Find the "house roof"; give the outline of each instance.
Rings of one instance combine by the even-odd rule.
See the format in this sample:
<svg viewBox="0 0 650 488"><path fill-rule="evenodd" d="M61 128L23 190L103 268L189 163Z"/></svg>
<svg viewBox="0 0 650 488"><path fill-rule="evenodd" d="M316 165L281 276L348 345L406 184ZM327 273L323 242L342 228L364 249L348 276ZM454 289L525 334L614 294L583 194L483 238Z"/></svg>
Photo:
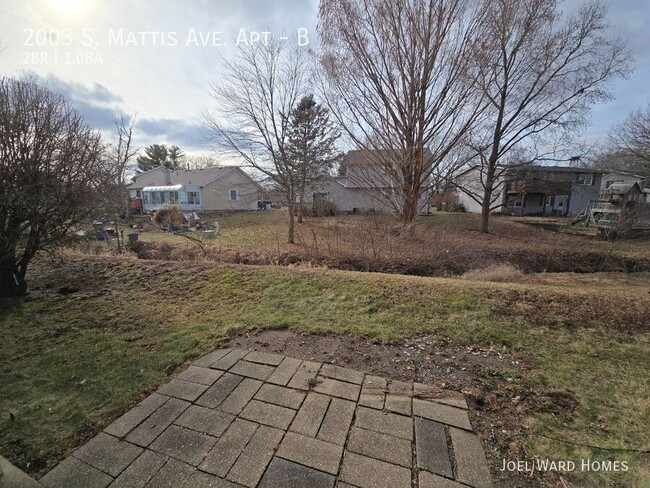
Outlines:
<svg viewBox="0 0 650 488"><path fill-rule="evenodd" d="M554 172L578 173L593 174L600 174L605 172L603 171L590 168L586 168L567 166L559 166L526 165L522 166L516 166L512 168L515 171L519 170L526 171Z"/></svg>
<svg viewBox="0 0 650 488"><path fill-rule="evenodd" d="M186 169L170 170L169 173L171 182L175 185L188 185L205 186L227 175L234 171L239 171L254 183L260 185L246 173L237 166L217 166L219 167L195 169L190 170ZM136 188L141 188L137 181L140 176L156 171L161 171L161 173L167 169L161 166L140 174L133 176L133 182L127 187Z"/></svg>
<svg viewBox="0 0 650 488"><path fill-rule="evenodd" d="M647 179L642 175L637 174L624 171L615 170L615 169L611 170L607 169L602 169L601 171L606 174L611 175L620 175L632 177L644 181Z"/></svg>
<svg viewBox="0 0 650 488"><path fill-rule="evenodd" d="M556 165L552 166L534 165L520 165L511 167L500 165L496 167L500 171L506 171L511 170L515 172L519 171L523 172L527 171L554 172L582 173L589 174L602 174L607 172L605 171L596 169L567 166L560 166ZM476 164L463 171L457 175L459 177L474 170L482 168L480 164Z"/></svg>
<svg viewBox="0 0 650 488"><path fill-rule="evenodd" d="M610 185L606 192L616 193L623 194L627 194L632 188L636 187L640 193L644 190L642 188L638 182L615 182Z"/></svg>
<svg viewBox="0 0 650 488"><path fill-rule="evenodd" d="M382 149L384 150L367 149L349 150L344 157L342 163L344 165L367 165L376 161L378 161L390 159L393 154L399 154L399 150ZM425 148L424 153L425 157L431 157L432 153L428 148Z"/></svg>
<svg viewBox="0 0 650 488"><path fill-rule="evenodd" d="M170 173L170 179L175 184L204 186L224 176L232 171L234 167L215 167L213 168L208 168L189 170L182 169L178 170L172 170Z"/></svg>

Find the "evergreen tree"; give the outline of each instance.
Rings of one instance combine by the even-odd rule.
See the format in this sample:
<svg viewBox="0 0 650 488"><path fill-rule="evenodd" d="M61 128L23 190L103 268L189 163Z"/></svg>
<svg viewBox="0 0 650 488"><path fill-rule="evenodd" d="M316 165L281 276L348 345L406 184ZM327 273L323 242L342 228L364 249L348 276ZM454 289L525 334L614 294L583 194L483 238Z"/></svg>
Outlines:
<svg viewBox="0 0 650 488"><path fill-rule="evenodd" d="M334 125L329 119L328 109L319 104L314 100L314 96L311 94L303 97L292 111L290 115L289 142L287 152L293 168L295 189L298 200L298 221L302 221L302 208L306 186L320 177L328 175L340 155L336 148L336 142L340 136Z"/></svg>
<svg viewBox="0 0 650 488"><path fill-rule="evenodd" d="M181 169L183 163L185 159L185 154L179 147L174 145L168 148L165 144L152 144L144 149L145 155L139 155L137 159L137 167L136 172L139 174L161 166L167 167L171 170Z"/></svg>
<svg viewBox="0 0 650 488"><path fill-rule="evenodd" d="M160 166L168 166L168 150L165 144L154 144L146 147L144 150L145 154L137 156L137 166L136 173L142 173L148 171Z"/></svg>
<svg viewBox="0 0 650 488"><path fill-rule="evenodd" d="M185 153L176 145L172 145L168 150L168 157L167 159L170 166L169 167L173 169L180 169L183 165L186 159Z"/></svg>

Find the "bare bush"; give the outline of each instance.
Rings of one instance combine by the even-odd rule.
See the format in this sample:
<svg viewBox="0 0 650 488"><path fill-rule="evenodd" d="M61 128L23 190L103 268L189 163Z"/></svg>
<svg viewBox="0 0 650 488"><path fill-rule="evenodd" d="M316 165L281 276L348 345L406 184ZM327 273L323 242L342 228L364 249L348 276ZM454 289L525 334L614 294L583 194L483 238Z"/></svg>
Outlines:
<svg viewBox="0 0 650 488"><path fill-rule="evenodd" d="M170 225L180 226L183 222L183 216L180 210L177 206L171 206L167 208L162 208L157 210L154 215L154 221L162 227L166 228Z"/></svg>

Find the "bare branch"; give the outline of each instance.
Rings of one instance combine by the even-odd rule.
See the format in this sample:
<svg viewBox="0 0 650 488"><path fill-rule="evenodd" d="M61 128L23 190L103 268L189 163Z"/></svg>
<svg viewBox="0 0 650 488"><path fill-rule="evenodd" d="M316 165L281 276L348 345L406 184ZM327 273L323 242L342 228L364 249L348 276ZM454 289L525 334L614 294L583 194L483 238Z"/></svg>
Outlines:
<svg viewBox="0 0 650 488"><path fill-rule="evenodd" d="M333 114L353 145L365 154L368 170L359 173L359 179L364 177L402 219L408 225L417 214L421 194L430 188L435 175L462 140L486 105L474 80L476 75L471 56L480 14L469 1L459 0L418 1L404 0L321 0L319 29L323 42L324 93Z"/></svg>
<svg viewBox="0 0 650 488"><path fill-rule="evenodd" d="M26 293L25 275L30 261L38 251L53 249L64 241L70 230L94 208L96 191L104 182L103 151L100 134L85 123L84 119L66 100L43 87L33 78L21 79L1 78L0 83L0 203L0 297Z"/></svg>
<svg viewBox="0 0 650 488"><path fill-rule="evenodd" d="M487 232L494 186L505 166L532 164L532 162L557 159L556 151L566 150L570 138L586 124L592 104L611 98L609 90L612 80L629 74L631 58L624 42L610 35L605 6L596 1L586 3L574 14L563 20L556 0L525 0L514 2L507 0L495 0L484 4L485 20L480 34L483 41L476 54L480 71L478 79L484 93L491 102L490 107L478 128L472 133L472 147L476 154L474 164L480 164L484 197L481 230Z"/></svg>
<svg viewBox="0 0 650 488"><path fill-rule="evenodd" d="M306 52L279 39L271 39L267 42L257 43L252 46L240 46L233 60L222 59L224 67L222 80L211 85L211 95L215 102L216 111L204 110L202 114L208 136L217 147L235 152L245 164L274 181L285 193L289 206L289 242L293 243L293 206L295 202L296 178L290 155L288 151L290 114L297 102L306 92L309 70Z"/></svg>

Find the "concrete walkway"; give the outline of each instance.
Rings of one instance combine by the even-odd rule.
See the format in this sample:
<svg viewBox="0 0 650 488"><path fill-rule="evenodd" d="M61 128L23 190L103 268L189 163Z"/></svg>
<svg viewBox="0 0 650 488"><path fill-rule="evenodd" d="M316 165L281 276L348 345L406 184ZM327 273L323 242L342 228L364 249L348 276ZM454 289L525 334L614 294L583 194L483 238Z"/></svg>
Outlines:
<svg viewBox="0 0 650 488"><path fill-rule="evenodd" d="M238 487L392 487L451 488L492 486L483 450L479 439L472 431L465 400L461 394L443 398L432 398L432 390L423 384L395 381L332 365L300 360L273 354L235 349L221 349L208 354L113 423L42 478L40 482L48 488L77 487Z"/></svg>

